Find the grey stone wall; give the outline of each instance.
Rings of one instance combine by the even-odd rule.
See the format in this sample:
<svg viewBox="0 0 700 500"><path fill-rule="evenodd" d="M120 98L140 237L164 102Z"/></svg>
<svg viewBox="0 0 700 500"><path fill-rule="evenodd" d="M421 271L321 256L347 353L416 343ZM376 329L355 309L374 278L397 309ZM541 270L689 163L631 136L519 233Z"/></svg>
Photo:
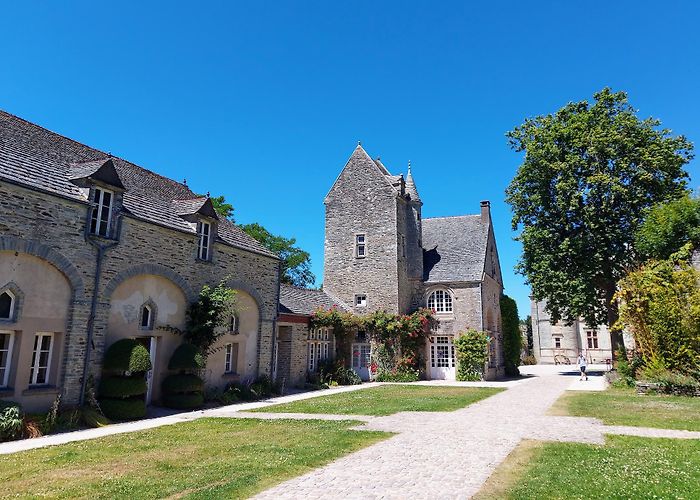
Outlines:
<svg viewBox="0 0 700 500"><path fill-rule="evenodd" d="M187 296L192 297L206 284L213 285L228 277L230 285L243 288L259 302L260 313L259 354L257 361L260 373L268 373L271 367L273 326L277 313L278 261L272 258L219 243L215 244L211 263L196 260L196 236L165 228L123 215L121 219L121 232L118 244L106 252L100 282L93 337L95 349L91 358L91 372L99 376L109 309L109 291L114 289L114 283L136 272L162 274L183 287ZM75 284L69 323L66 330L61 380L66 403L76 403L80 389L87 334L87 326L94 283L97 250L85 240L84 235L88 205L20 187L3 182L0 186L0 237L6 246L16 246L21 249L49 248L41 251L66 268L57 267ZM32 290L22 290L27 295Z"/></svg>
<svg viewBox="0 0 700 500"><path fill-rule="evenodd" d="M392 312L399 312L398 269L397 193L370 157L358 146L326 198L324 274L324 289L354 307L355 294L367 294L367 308L354 308L359 313L379 309L385 309ZM358 232L366 234L367 254L365 258L355 258L355 236Z"/></svg>

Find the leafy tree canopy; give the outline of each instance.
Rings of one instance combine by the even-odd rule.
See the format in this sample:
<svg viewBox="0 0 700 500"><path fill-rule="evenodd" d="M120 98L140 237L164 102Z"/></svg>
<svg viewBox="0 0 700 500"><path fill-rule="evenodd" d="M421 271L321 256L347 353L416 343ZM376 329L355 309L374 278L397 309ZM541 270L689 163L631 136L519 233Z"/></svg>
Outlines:
<svg viewBox="0 0 700 500"><path fill-rule="evenodd" d="M667 259L689 242L696 247L700 242L700 198L695 198L688 194L676 200L655 205L646 213L644 221L637 231L635 237L636 248L642 259Z"/></svg>
<svg viewBox="0 0 700 500"><path fill-rule="evenodd" d="M301 287L306 287L312 285L315 281L315 277L310 268L310 254L307 252L295 246L296 239L273 235L258 223L253 223L240 226L245 232L258 241L269 250L279 256L282 261L282 269L281 282Z"/></svg>
<svg viewBox="0 0 700 500"><path fill-rule="evenodd" d="M659 128L660 121L652 118L640 119L630 105L625 92L613 92L607 88L595 94L593 104L586 101L568 104L554 114L531 118L507 134L511 148L524 153L524 159L506 192L513 214L513 230L522 229L517 239L523 244L523 253L516 270L525 276L537 301L545 299L553 320L583 318L590 324L614 324L617 317L616 305L612 300L617 282L635 262L634 237L646 209L657 203L677 198L684 193L687 176L684 166L692 157L692 145L684 136L672 136L669 130ZM619 346L621 338L617 333L612 340Z"/></svg>

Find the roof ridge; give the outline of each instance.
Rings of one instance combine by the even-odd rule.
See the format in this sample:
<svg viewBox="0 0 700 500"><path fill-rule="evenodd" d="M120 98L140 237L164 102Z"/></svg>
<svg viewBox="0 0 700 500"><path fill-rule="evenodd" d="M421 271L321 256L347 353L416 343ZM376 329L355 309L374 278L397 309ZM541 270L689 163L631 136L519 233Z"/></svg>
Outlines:
<svg viewBox="0 0 700 500"><path fill-rule="evenodd" d="M184 187L189 190L192 191L187 185L148 169L119 156L114 155L110 152L106 152L55 131L16 115L7 111L0 109L0 113L3 113L13 118L21 121L29 125L43 130L47 132L69 141L77 145L97 152L105 155L109 158L113 158L145 171L151 174ZM86 162L93 161L98 161L101 159L97 159L93 160L86 160Z"/></svg>
<svg viewBox="0 0 700 500"><path fill-rule="evenodd" d="M462 215L445 216L427 217L423 217L423 220L432 219L445 219L456 218L477 217L481 217L480 214L464 214Z"/></svg>

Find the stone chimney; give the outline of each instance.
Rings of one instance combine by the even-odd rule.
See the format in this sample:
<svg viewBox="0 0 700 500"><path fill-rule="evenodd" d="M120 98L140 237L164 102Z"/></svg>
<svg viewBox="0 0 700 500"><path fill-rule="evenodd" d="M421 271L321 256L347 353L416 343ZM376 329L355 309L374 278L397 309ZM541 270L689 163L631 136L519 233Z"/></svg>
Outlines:
<svg viewBox="0 0 700 500"><path fill-rule="evenodd" d="M482 222L489 223L490 223L491 219L490 210L490 201L486 200L485 201L481 201L480 205L481 207L481 218Z"/></svg>

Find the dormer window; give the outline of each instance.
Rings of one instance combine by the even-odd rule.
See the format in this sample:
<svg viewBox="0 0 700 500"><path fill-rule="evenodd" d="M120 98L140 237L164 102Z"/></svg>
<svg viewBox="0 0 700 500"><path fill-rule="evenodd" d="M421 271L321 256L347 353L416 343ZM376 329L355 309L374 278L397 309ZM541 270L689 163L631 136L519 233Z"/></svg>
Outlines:
<svg viewBox="0 0 700 500"><path fill-rule="evenodd" d="M149 305L144 305L142 308L141 313L140 328L146 330L153 330L154 313L153 308Z"/></svg>
<svg viewBox="0 0 700 500"><path fill-rule="evenodd" d="M198 252L197 257L201 260L207 261L210 260L210 247L211 225L210 223L203 221L197 222L198 248Z"/></svg>
<svg viewBox="0 0 700 500"><path fill-rule="evenodd" d="M90 233L96 235L104 237L108 237L111 220L112 207L114 196L113 192L100 188L95 188L93 195L93 206L90 223Z"/></svg>
<svg viewBox="0 0 700 500"><path fill-rule="evenodd" d="M8 290L4 290L0 295L0 320L11 320L14 318L15 300L15 296Z"/></svg>

